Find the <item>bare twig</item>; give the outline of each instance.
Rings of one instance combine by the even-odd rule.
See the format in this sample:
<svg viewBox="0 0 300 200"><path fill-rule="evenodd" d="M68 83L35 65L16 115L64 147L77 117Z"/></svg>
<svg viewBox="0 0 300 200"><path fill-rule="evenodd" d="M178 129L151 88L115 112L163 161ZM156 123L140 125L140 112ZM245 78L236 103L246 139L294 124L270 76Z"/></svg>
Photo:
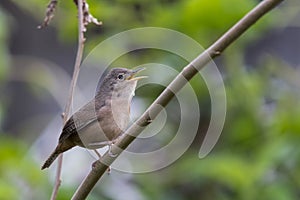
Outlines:
<svg viewBox="0 0 300 200"><path fill-rule="evenodd" d="M46 14L46 15L42 24L37 27L39 29L41 29L49 25L49 24L51 20L54 16L55 8L56 10L57 0L51 0L48 5L47 7Z"/></svg>
<svg viewBox="0 0 300 200"><path fill-rule="evenodd" d="M57 169L56 173L54 186L51 196L50 200L55 200L57 196L59 188L61 184L61 178L60 180L62 167L63 156L62 154L58 157L57 164Z"/></svg>
<svg viewBox="0 0 300 200"><path fill-rule="evenodd" d="M258 20L276 6L284 0L264 0L247 14L218 40L205 51L184 68L182 71L169 85L152 104L134 124L127 129L123 137L118 140L111 150L112 153L120 155L124 148L125 150L128 146L141 132L160 112L169 102L180 89L188 82L183 80L189 80L201 69L214 58L218 56L232 43L238 38ZM105 172L110 164L117 158L115 157L111 157L107 152L101 159L93 163L93 168L78 188L71 200L82 200L86 198L97 182Z"/></svg>
<svg viewBox="0 0 300 200"><path fill-rule="evenodd" d="M87 0L83 0L83 17L84 31L86 31L86 27L89 23L93 23L97 25L102 25L102 24L101 20L100 22L94 17L90 14L89 10L89 6L87 2L85 1Z"/></svg>
<svg viewBox="0 0 300 200"><path fill-rule="evenodd" d="M93 23L97 25L102 25L102 22L97 20L94 16L90 14L89 10L89 6L86 0L82 0L82 6L79 6L82 8L83 14L83 27L85 28L81 29L85 32L87 30L86 27L89 23ZM56 10L57 0L50 0L50 1L47 7L46 14L46 15L42 24L37 27L39 29L41 29L48 26L54 16L55 8ZM78 6L79 2L77 1L79 0L74 0L74 2L78 8Z"/></svg>
<svg viewBox="0 0 300 200"><path fill-rule="evenodd" d="M83 0L82 2L83 16L84 32L86 31L86 27L89 23L93 23L97 25L102 25L102 22L97 20L94 16L90 14L89 10L89 6L87 2L85 1L87 0ZM74 2L77 6L78 8L78 0L74 0Z"/></svg>
<svg viewBox="0 0 300 200"><path fill-rule="evenodd" d="M84 36L84 30L83 17L84 19L83 12L82 5L82 0L78 0L78 46L76 58L74 66L74 70L71 82L71 84L68 96L67 102L65 106L64 112L62 113L63 123L64 124L67 122L73 100L73 96L75 89L80 69L80 66L83 54L84 44L85 39ZM61 155L58 158L58 162L56 176L55 183L51 197L51 200L55 200L57 196L58 190L60 186L61 180L60 181L61 174L62 162L63 154L59 154Z"/></svg>

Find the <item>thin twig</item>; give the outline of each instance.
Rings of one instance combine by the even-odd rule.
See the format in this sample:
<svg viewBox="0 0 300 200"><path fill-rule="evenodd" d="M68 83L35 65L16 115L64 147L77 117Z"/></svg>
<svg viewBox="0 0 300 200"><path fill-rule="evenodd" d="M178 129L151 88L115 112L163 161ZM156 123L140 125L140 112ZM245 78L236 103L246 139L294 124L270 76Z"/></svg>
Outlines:
<svg viewBox="0 0 300 200"><path fill-rule="evenodd" d="M49 25L49 24L51 20L54 16L55 8L56 10L57 0L51 0L48 5L47 7L46 14L46 15L42 24L37 27L39 29L41 29Z"/></svg>
<svg viewBox="0 0 300 200"><path fill-rule="evenodd" d="M284 0L264 0L247 14L218 40L183 69L182 71L169 85L134 124L127 129L123 137L118 140L111 150L112 153L120 155L128 146L141 132L160 112L169 102L180 89L201 69L214 58L218 56L232 43L238 38L259 19ZM72 200L82 200L86 198L97 182L105 172L110 164L117 158L115 157L111 157L107 152L101 159L93 163L92 169L85 179L78 188L72 198ZM151 119L149 114L149 113L151 113Z"/></svg>
<svg viewBox="0 0 300 200"><path fill-rule="evenodd" d="M58 158L57 163L57 169L55 178L55 182L54 187L52 192L51 197L50 199L52 200L56 200L59 188L61 184L61 178L60 180L62 168L63 157L62 153Z"/></svg>
<svg viewBox="0 0 300 200"><path fill-rule="evenodd" d="M85 1L87 0L83 0L83 8L82 6L83 12L83 20L84 28L84 32L86 31L86 27L89 23L93 23L99 26L100 25L102 25L102 22L97 20L92 14L90 14L89 10L89 6L87 2Z"/></svg>
<svg viewBox="0 0 300 200"><path fill-rule="evenodd" d="M83 21L84 29L81 29L85 31L84 32L87 30L86 27L89 23L93 23L96 25L102 25L102 22L97 19L91 14L89 10L89 6L86 0L82 0ZM41 29L47 27L51 21L54 16L54 14L57 4L57 0L50 0L46 10L46 15L42 24L37 27L39 29ZM78 0L74 0L74 2L78 8Z"/></svg>
<svg viewBox="0 0 300 200"><path fill-rule="evenodd" d="M67 122L73 100L73 96L75 89L80 69L80 65L82 60L84 45L85 38L84 37L84 30L83 17L82 0L78 0L78 45L77 52L72 79L67 101L65 107L63 114L62 112L63 124ZM51 200L55 200L57 198L57 194L60 186L61 181L60 177L61 177L62 162L63 154L59 154L61 155L58 158L58 162L56 176L55 183L51 197Z"/></svg>

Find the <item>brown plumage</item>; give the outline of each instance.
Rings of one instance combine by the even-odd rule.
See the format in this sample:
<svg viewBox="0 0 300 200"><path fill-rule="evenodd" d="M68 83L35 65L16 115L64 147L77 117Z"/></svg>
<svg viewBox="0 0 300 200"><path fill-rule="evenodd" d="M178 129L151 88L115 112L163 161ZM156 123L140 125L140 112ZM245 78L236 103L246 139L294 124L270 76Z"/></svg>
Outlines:
<svg viewBox="0 0 300 200"><path fill-rule="evenodd" d="M130 112L128 109L136 87L137 81L143 77L134 77L134 75L142 69L131 70L123 68L113 68L99 84L95 98L84 106L71 116L69 120L66 123L59 138L58 144L53 152L45 162L41 168L42 169L48 168L53 163L60 153L67 151L75 146L79 146L90 149L96 149L108 145L113 140L117 138L124 130L129 122Z"/></svg>

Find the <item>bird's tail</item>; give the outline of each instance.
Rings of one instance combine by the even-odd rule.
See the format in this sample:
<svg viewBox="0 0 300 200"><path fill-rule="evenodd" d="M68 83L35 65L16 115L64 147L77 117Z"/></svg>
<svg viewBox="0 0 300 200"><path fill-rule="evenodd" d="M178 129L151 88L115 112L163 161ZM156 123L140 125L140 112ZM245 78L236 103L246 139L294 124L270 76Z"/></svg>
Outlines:
<svg viewBox="0 0 300 200"><path fill-rule="evenodd" d="M60 153L57 149L57 147L54 151L45 162L41 168L42 170L49 167L55 160L59 155L61 152Z"/></svg>

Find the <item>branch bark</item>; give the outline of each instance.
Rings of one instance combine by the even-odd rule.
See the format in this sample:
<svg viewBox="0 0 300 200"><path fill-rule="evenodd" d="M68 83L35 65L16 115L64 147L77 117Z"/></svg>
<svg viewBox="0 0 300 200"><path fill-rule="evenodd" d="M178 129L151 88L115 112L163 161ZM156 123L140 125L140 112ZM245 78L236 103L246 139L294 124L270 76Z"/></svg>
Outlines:
<svg viewBox="0 0 300 200"><path fill-rule="evenodd" d="M253 9L245 16L212 45L205 51L196 58L182 70L182 71L169 85L134 124L127 129L123 137L118 140L111 150L113 154L120 154L141 132L160 112L170 101L179 90L201 69L214 58L218 56L232 43L237 39L259 19L284 0L264 0ZM93 168L78 188L71 200L82 200L86 198L102 175L104 174L108 167L117 157L112 157L107 152L101 159L93 163ZM152 118L150 118L150 112Z"/></svg>
<svg viewBox="0 0 300 200"><path fill-rule="evenodd" d="M85 39L84 36L85 27L83 21L84 16L83 15L83 2L82 0L78 0L78 7L77 5L78 11L78 45L76 58L74 66L73 76L72 77L70 89L68 94L68 98L65 106L64 111L62 114L63 122L64 126L66 122L67 122L73 100L74 93L80 69L80 66L83 54L84 44ZM60 154L59 158L58 156L57 168L54 187L52 192L51 199L51 200L55 200L57 198L57 194L61 183L61 178L60 180L62 166L63 154Z"/></svg>

